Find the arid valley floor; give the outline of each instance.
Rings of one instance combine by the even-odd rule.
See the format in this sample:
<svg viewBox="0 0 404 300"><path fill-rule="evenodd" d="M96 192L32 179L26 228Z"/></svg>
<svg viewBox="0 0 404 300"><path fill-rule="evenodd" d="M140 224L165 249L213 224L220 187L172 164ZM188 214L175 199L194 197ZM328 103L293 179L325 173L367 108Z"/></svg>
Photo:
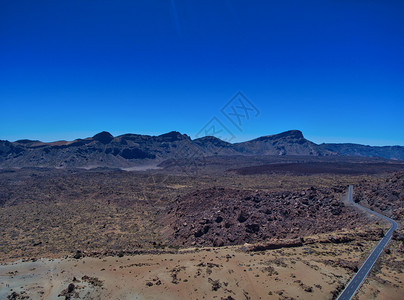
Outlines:
<svg viewBox="0 0 404 300"><path fill-rule="evenodd" d="M335 299L388 228L387 224L349 205L345 198L348 185L354 185L354 201L395 219L402 227L404 215L404 173L397 167L366 165L345 166L338 163L338 171L331 170L335 165L302 167L292 170L289 164L286 171L278 166L271 171L264 167L253 172L248 169L229 168L221 173L214 169L204 169L198 174L185 174L175 169L165 169L142 171L126 171L114 169L52 169L38 168L4 169L0 170L0 261L0 299ZM359 299L401 299L404 292L404 258L403 231L400 227L355 297Z"/></svg>

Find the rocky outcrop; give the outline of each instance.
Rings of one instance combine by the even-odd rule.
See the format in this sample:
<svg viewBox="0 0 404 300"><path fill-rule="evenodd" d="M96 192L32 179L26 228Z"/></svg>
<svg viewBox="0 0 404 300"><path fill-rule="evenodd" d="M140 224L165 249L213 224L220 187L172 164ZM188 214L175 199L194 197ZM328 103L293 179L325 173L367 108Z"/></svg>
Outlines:
<svg viewBox="0 0 404 300"><path fill-rule="evenodd" d="M244 248L248 251L253 251L251 252L257 251L274 250L272 249L288 248L299 247L303 246L304 239L296 239L294 240L278 240L255 244L253 245L248 245L248 246Z"/></svg>
<svg viewBox="0 0 404 300"><path fill-rule="evenodd" d="M168 238L170 243L180 246L213 246L232 245L265 241L275 238L298 238L309 234L329 232L339 229L354 227L366 221L361 218L353 208L347 207L339 200L342 194L336 192L345 189L317 189L313 187L299 192L266 193L218 188L199 190L178 198L161 215L160 221L164 228L164 233ZM332 242L346 242L348 237L336 237ZM276 247L287 246L270 244L262 247ZM301 241L297 241L295 245L300 245Z"/></svg>
<svg viewBox="0 0 404 300"><path fill-rule="evenodd" d="M372 181L364 179L358 184L354 186L354 193L353 198L355 202L360 204L395 220L400 221L404 221L404 172L399 172L385 177L385 179L375 183Z"/></svg>

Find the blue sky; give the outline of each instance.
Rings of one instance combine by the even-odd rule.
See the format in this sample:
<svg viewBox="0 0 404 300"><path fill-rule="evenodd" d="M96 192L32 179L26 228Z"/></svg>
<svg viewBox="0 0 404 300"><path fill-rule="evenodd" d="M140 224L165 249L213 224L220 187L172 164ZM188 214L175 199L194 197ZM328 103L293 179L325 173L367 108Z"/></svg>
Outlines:
<svg viewBox="0 0 404 300"><path fill-rule="evenodd" d="M0 1L0 139L14 140L27 138L47 141L91 136L105 129L115 135L127 133L159 134L175 130L194 136L215 116L239 141L293 129L300 129L307 138L317 142L350 142L374 145L404 145L404 17L404 2L384 0L288 1L241 1L227 0L205 1L154 0L141 1ZM259 112L244 119L239 129L220 111L238 91L242 91Z"/></svg>

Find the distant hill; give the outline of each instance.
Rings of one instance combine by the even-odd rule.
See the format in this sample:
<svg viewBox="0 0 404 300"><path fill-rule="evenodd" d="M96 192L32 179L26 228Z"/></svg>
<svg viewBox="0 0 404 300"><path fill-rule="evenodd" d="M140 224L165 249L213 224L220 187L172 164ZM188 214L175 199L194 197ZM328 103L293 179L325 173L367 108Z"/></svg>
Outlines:
<svg viewBox="0 0 404 300"><path fill-rule="evenodd" d="M335 144L331 143L328 144L324 143L317 146L320 149L324 151L330 152L334 154L345 156L350 156L373 157L379 157L388 159L399 160L404 160L404 147L400 146L370 146L358 144L346 143Z"/></svg>
<svg viewBox="0 0 404 300"><path fill-rule="evenodd" d="M101 132L92 137L70 141L59 141L47 143L36 140L0 141L0 167L132 167L145 164L156 163L169 159L187 158L192 159L197 157L242 155L255 156L273 155L286 156L344 156L377 157L396 160L404 160L404 146L392 146L378 147L355 144L316 144L304 138L303 133L295 129L278 134L260 137L246 142L230 144L215 137L204 137L192 140L188 135L174 131L157 136L133 134L126 134L114 137L109 132Z"/></svg>

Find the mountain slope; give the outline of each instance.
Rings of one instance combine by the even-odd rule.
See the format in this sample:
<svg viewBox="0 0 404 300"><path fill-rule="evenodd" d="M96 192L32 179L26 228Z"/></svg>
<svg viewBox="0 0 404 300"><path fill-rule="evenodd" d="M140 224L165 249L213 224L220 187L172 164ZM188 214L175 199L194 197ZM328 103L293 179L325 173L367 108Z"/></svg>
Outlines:
<svg viewBox="0 0 404 300"><path fill-rule="evenodd" d="M295 130L291 130L278 134L265 136L246 142L234 144L235 148L240 152L247 154L260 155L305 155L322 156L331 154L331 152L326 150L320 150L317 144L305 139L301 131Z"/></svg>
<svg viewBox="0 0 404 300"><path fill-rule="evenodd" d="M181 158L190 159L197 157L215 156L248 155L260 156L267 155L334 156L346 156L379 157L390 159L404 160L404 147L398 146L375 147L353 144L316 144L304 138L303 133L295 129L278 134L265 136L245 142L232 144L210 136L200 138L193 140L187 135L174 131L157 136L133 134L126 134L115 137L107 132L101 132L89 138L47 143L35 140L19 140L15 142L0 141L0 167L130 167L147 164L155 164L168 159L177 159Z"/></svg>

